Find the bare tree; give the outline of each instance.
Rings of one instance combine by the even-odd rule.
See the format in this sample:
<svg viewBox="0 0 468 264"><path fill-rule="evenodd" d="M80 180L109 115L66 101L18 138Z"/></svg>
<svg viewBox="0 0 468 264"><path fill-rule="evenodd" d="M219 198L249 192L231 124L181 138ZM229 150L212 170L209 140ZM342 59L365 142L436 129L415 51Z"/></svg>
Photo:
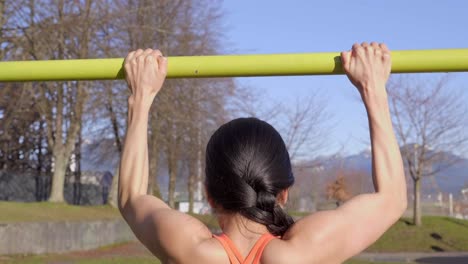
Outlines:
<svg viewBox="0 0 468 264"><path fill-rule="evenodd" d="M325 144L327 135L330 129L328 121L331 115L327 112L325 100L317 93L311 93L309 96L302 99L296 99L296 103L290 110L286 110L286 121L282 131L285 131L285 142L292 160L303 157L310 157L318 152Z"/></svg>
<svg viewBox="0 0 468 264"><path fill-rule="evenodd" d="M464 130L466 126L466 107L461 95L448 87L449 76L445 75L436 79L428 79L424 80L402 75L392 78L388 86L388 92L395 131L401 145L401 152L409 175L413 182L414 203L413 208L413 223L418 226L422 224L421 217L421 180L426 177L432 176L457 162L453 155L449 155L451 151L461 151L468 141Z"/></svg>
<svg viewBox="0 0 468 264"><path fill-rule="evenodd" d="M296 161L300 159L312 159L326 143L327 136L332 126L331 121L331 115L328 111L326 98L318 92L311 91L308 96L301 98L297 97L294 104L287 104L268 99L268 104L266 104L261 94L249 89L243 88L237 90L235 96L232 100L232 104L231 111L236 115L244 115L258 117L274 125L282 135L289 152L291 160Z"/></svg>

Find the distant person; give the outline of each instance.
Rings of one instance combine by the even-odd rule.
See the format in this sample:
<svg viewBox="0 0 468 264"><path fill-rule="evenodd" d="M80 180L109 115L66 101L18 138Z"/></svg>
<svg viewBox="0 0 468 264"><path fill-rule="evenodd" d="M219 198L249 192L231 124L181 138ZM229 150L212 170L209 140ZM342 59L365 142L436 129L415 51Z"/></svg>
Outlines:
<svg viewBox="0 0 468 264"><path fill-rule="evenodd" d="M206 175L205 184L208 200L215 212L223 234L215 235L199 220L172 209L160 199L147 194L148 172L148 152L147 135L149 110L153 100L162 87L167 71L167 61L158 50L139 50L129 53L125 60L126 79L131 92L128 102L128 128L120 165L119 205L121 213L140 241L164 263L263 263L340 263L359 253L373 243L394 223L400 218L407 205L405 180L402 161L398 145L393 132L385 86L391 72L391 59L390 52L385 45L372 42L353 45L352 50L340 53L343 67L349 79L358 89L368 114L372 151L373 177L375 192L356 196L335 210L316 212L296 222L282 210L288 199L288 192L294 181L289 154L279 133L270 124L255 118L242 118L233 120L221 126L211 137L206 149Z"/></svg>

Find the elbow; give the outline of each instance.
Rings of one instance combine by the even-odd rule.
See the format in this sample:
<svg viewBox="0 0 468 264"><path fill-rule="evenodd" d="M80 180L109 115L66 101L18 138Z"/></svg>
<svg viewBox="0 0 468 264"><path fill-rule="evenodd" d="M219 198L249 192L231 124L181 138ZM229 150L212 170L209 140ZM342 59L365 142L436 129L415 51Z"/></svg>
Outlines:
<svg viewBox="0 0 468 264"><path fill-rule="evenodd" d="M397 221L403 216L407 209L407 199L406 195L403 196L398 198L397 202L394 202L393 205L395 206L393 206L395 214L395 222Z"/></svg>
<svg viewBox="0 0 468 264"><path fill-rule="evenodd" d="M387 208L387 211L392 218L394 218L395 222L399 220L403 215L406 212L408 204L407 201L406 191L405 190L404 194L396 196L394 195L386 195L384 199L385 208Z"/></svg>
<svg viewBox="0 0 468 264"><path fill-rule="evenodd" d="M407 197L405 194L404 197L402 199L400 206L400 210L401 214L400 216L404 214L406 212L408 204Z"/></svg>
<svg viewBox="0 0 468 264"><path fill-rule="evenodd" d="M128 195L126 195L119 191L118 195L118 199L117 203L119 211L123 217L124 215L125 217L125 213L127 205L129 200Z"/></svg>

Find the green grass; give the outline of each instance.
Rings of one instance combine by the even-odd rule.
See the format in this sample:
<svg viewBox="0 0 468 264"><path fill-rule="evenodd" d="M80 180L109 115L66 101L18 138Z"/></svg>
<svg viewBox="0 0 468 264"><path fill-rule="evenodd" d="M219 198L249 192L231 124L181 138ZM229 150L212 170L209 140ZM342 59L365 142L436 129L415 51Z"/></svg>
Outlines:
<svg viewBox="0 0 468 264"><path fill-rule="evenodd" d="M55 221L75 221L84 220L107 219L113 219L121 217L118 210L108 206L75 206L62 203L47 203L49 202L33 203L7 202L0 202L0 223L19 222L32 222Z"/></svg>
<svg viewBox="0 0 468 264"><path fill-rule="evenodd" d="M468 251L468 221L445 217L427 216L422 219L423 224L420 228L409 224L409 219L403 219L399 221L375 243L366 250L369 252L424 252L447 251Z"/></svg>
<svg viewBox="0 0 468 264"><path fill-rule="evenodd" d="M419 227L408 224L409 220L403 219L399 221L374 244L366 250L369 252L423 252L446 251L468 251L468 221L444 217L432 216L423 217L423 225ZM112 208L108 206L74 206L65 204L49 203L32 203L0 202L0 223L19 222L48 221L61 221L66 220L70 221L104 219L112 219L121 217L117 209ZM212 215L192 215L206 224L209 228L214 229L219 228L216 217ZM299 216L305 215L300 213Z"/></svg>
<svg viewBox="0 0 468 264"><path fill-rule="evenodd" d="M77 259L62 257L63 258L53 257L26 257L22 258L18 258L13 260L8 260L2 261L0 258L0 264L39 264L58 263L81 264L161 264L158 260L153 257L121 257L101 258L81 259ZM404 263L390 262L379 262L359 260L350 260L345 262L345 264L402 264Z"/></svg>
<svg viewBox="0 0 468 264"><path fill-rule="evenodd" d="M90 258L82 259L70 257L58 256L38 256L16 257L11 259L7 259L3 260L0 257L0 264L39 264L58 263L81 264L145 264L161 264L156 258L152 257L120 257L98 258Z"/></svg>
<svg viewBox="0 0 468 264"><path fill-rule="evenodd" d="M411 263L407 262L383 262L369 261L354 259L351 260L343 262L346 264L411 264L412 262Z"/></svg>

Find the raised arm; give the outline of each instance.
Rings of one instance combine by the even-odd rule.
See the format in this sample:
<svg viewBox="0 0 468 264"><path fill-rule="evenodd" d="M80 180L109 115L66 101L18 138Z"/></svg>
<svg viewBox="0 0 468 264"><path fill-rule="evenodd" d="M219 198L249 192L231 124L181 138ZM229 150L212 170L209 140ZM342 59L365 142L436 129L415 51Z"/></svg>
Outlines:
<svg viewBox="0 0 468 264"><path fill-rule="evenodd" d="M391 68L391 61L390 52L384 44L373 43L369 44L365 43L353 45L352 50L341 54L343 68L351 82L356 86L363 100L368 116L372 149L372 171L375 193L358 195L347 202L342 206L335 210L319 212L304 218L296 223L286 234L285 239L289 240L297 254L303 254L309 263L339 263L359 253L374 242L392 225L400 218L407 206L406 189L406 184L400 150L393 131L385 85L389 77Z"/></svg>
<svg viewBox="0 0 468 264"><path fill-rule="evenodd" d="M128 126L120 166L118 205L122 215L140 241L155 255L165 263L172 261L179 262L203 239L211 237L211 232L200 222L196 219L172 209L160 199L147 194L148 176L149 172L148 165L148 152L147 135L149 110L153 101L163 84L166 75L167 63L160 51L148 49L129 53L125 61L126 79L131 92L128 102Z"/></svg>

